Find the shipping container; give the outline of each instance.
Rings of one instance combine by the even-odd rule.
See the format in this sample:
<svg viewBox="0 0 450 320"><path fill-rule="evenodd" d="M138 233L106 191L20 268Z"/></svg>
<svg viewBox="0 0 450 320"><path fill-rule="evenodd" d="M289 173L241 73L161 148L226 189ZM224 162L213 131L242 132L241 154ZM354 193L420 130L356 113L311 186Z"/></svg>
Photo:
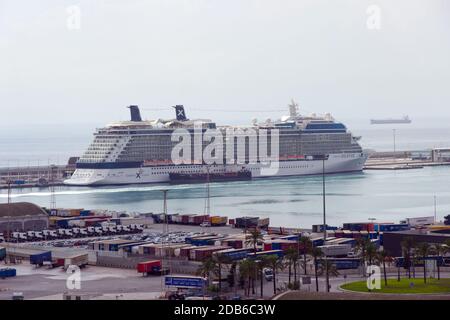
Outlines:
<svg viewBox="0 0 450 320"><path fill-rule="evenodd" d="M241 260L247 257L248 253L252 251L249 249L225 249L227 250L222 250L214 252L213 255L213 256L222 255L228 258L233 261L240 260Z"/></svg>
<svg viewBox="0 0 450 320"><path fill-rule="evenodd" d="M197 261L201 261L207 258L212 256L213 252L221 250L230 249L230 247L222 246L205 246L190 250L190 254L189 259L192 260Z"/></svg>
<svg viewBox="0 0 450 320"><path fill-rule="evenodd" d="M335 257L342 256L347 256L347 254L351 251L352 247L350 244L346 244L330 245L326 244L328 245L319 246L319 247L326 256L337 256Z"/></svg>
<svg viewBox="0 0 450 320"><path fill-rule="evenodd" d="M223 226L227 224L228 219L225 215L224 217L220 216L214 216L210 217L210 222L212 226Z"/></svg>
<svg viewBox="0 0 450 320"><path fill-rule="evenodd" d="M374 231L374 223L364 222L360 222L362 223L345 223L343 224L343 228L344 230L357 231Z"/></svg>
<svg viewBox="0 0 450 320"><path fill-rule="evenodd" d="M284 254L282 250L271 250L269 251L260 251L256 253L256 254L252 252L247 254L247 257L253 259L258 258L262 256L271 256L273 255L279 257L277 258L281 258Z"/></svg>
<svg viewBox="0 0 450 320"><path fill-rule="evenodd" d="M138 263L137 266L137 272L142 273L150 273L155 272L161 269L162 263L161 265L161 260L150 260L152 261L147 261Z"/></svg>
<svg viewBox="0 0 450 320"><path fill-rule="evenodd" d="M313 247L315 247L323 245L324 242L323 237L315 237L317 238L312 238L310 239L312 243Z"/></svg>
<svg viewBox="0 0 450 320"><path fill-rule="evenodd" d="M92 214L90 210L81 210L80 212L80 216L90 216Z"/></svg>
<svg viewBox="0 0 450 320"><path fill-rule="evenodd" d="M176 221L179 214L168 214L167 217L168 223L175 223L175 221Z"/></svg>
<svg viewBox="0 0 450 320"><path fill-rule="evenodd" d="M183 224L187 225L188 223L189 225L190 217L194 216L191 214L183 214L182 216L181 214L181 219L180 223Z"/></svg>
<svg viewBox="0 0 450 320"><path fill-rule="evenodd" d="M44 252L30 255L29 260L31 265L42 265L44 261L52 261L52 252L50 251L46 251L48 252Z"/></svg>
<svg viewBox="0 0 450 320"><path fill-rule="evenodd" d="M235 219L235 227L238 228L254 228L258 227L258 225L259 217L241 217Z"/></svg>
<svg viewBox="0 0 450 320"><path fill-rule="evenodd" d="M312 226L312 232L315 233L322 233L324 231L323 224L317 224ZM338 229L338 227L326 225L326 230L328 230L333 231Z"/></svg>
<svg viewBox="0 0 450 320"><path fill-rule="evenodd" d="M406 224L407 224L412 227L428 225L431 225L435 223L435 221L434 216L429 216L427 217L408 218L406 220Z"/></svg>
<svg viewBox="0 0 450 320"><path fill-rule="evenodd" d="M244 247L244 240L240 239L224 239L226 240L222 240L222 245L229 246L235 249L240 249Z"/></svg>
<svg viewBox="0 0 450 320"><path fill-rule="evenodd" d="M180 256L182 257L189 258L190 254L190 251L194 249L196 249L199 247L197 246L188 246L190 247L185 247L180 249Z"/></svg>
<svg viewBox="0 0 450 320"><path fill-rule="evenodd" d="M76 266L82 268L88 264L88 254L75 254L77 255L73 255L64 259L64 268L66 269L70 267L71 266Z"/></svg>
<svg viewBox="0 0 450 320"><path fill-rule="evenodd" d="M3 261L6 257L6 248L2 247L0 247L0 261Z"/></svg>
<svg viewBox="0 0 450 320"><path fill-rule="evenodd" d="M14 268L4 268L0 269L0 278L16 277L16 269Z"/></svg>

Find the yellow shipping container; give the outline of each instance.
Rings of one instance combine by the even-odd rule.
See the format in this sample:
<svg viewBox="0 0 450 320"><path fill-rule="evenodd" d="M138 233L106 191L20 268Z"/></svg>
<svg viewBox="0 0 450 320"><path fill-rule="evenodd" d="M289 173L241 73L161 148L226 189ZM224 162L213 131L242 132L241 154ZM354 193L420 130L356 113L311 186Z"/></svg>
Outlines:
<svg viewBox="0 0 450 320"><path fill-rule="evenodd" d="M227 217L219 216L212 216L211 219L211 224L215 225L226 224L228 220L228 218Z"/></svg>

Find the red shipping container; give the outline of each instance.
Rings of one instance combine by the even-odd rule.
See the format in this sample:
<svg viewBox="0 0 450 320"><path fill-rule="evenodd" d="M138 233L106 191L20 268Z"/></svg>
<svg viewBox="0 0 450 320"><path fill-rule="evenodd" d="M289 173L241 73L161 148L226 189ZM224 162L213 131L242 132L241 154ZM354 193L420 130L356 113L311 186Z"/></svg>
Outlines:
<svg viewBox="0 0 450 320"><path fill-rule="evenodd" d="M233 219L229 219L229 223L230 225L234 225L235 224L235 220Z"/></svg>
<svg viewBox="0 0 450 320"><path fill-rule="evenodd" d="M137 266L137 271L140 273L144 273L151 272L155 267L160 268L161 268L161 261L159 260L151 260L153 261L149 261L138 263Z"/></svg>
<svg viewBox="0 0 450 320"><path fill-rule="evenodd" d="M272 244L270 243L264 243L264 251L271 251L272 249Z"/></svg>

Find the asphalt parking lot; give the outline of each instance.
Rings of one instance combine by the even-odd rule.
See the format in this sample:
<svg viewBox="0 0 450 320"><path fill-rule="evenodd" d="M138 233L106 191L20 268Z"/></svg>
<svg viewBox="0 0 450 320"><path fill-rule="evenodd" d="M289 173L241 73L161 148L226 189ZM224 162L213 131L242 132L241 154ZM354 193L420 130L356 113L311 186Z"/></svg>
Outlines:
<svg viewBox="0 0 450 320"><path fill-rule="evenodd" d="M163 288L163 277L144 277L134 270L89 266L81 270L80 290L69 290L67 286L67 280L70 275L60 268L52 269L48 269L42 268L36 269L32 266L24 263L19 265L11 266L17 269L17 276L13 278L0 279L0 300L10 300L14 292L19 292L23 293L25 299L30 299L43 298L58 295L62 297L62 293L70 291L83 294L90 293L96 293L117 295L135 293L133 294L142 293L152 294L153 297L159 296Z"/></svg>

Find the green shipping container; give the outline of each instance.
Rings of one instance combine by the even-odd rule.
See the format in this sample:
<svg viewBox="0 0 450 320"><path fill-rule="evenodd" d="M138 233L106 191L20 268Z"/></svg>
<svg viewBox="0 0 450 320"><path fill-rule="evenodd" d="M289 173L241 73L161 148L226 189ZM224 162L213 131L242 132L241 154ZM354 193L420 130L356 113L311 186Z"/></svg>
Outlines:
<svg viewBox="0 0 450 320"><path fill-rule="evenodd" d="M0 247L0 261L4 260L6 256L6 248L2 247Z"/></svg>

